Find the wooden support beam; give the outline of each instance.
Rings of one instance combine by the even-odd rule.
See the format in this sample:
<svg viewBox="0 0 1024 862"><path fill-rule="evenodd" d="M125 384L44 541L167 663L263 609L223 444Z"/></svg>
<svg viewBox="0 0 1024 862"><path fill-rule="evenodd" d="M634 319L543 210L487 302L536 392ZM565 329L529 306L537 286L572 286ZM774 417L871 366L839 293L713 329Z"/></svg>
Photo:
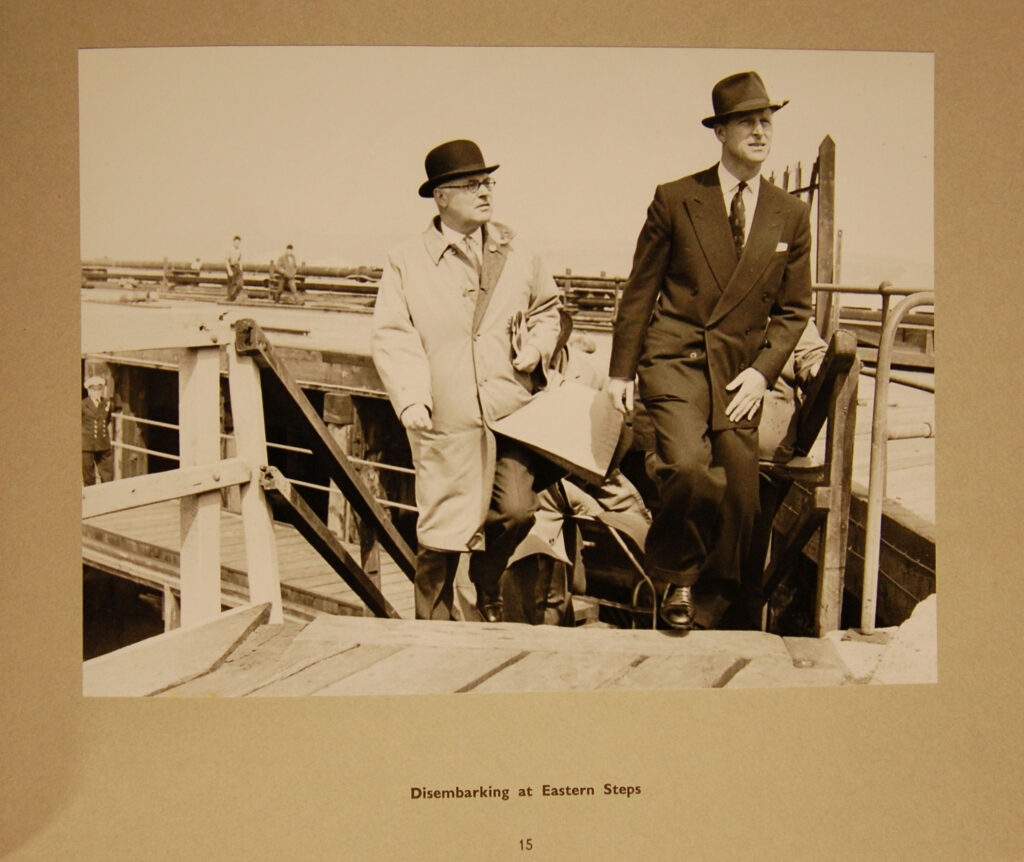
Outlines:
<svg viewBox="0 0 1024 862"><path fill-rule="evenodd" d="M218 489L183 496L180 501L181 569L181 626L193 627L216 619L220 614L220 497ZM220 349L214 345L184 351L179 368L179 450L182 469L219 462L220 457L219 378Z"/></svg>
<svg viewBox="0 0 1024 862"><path fill-rule="evenodd" d="M818 194L816 236L817 248L815 278L817 283L826 284L834 284L836 155L836 146L831 136L826 136L821 142L817 161L818 167ZM819 294L816 315L816 323L825 340L831 336L828 325L832 317L831 310L833 302L837 301L831 293Z"/></svg>
<svg viewBox="0 0 1024 862"><path fill-rule="evenodd" d="M859 380L859 361L855 360L833 391L826 447L826 461L829 471L828 481L832 499L824 522L819 550L816 607L816 632L819 637L840 628L848 542L858 384Z"/></svg>
<svg viewBox="0 0 1024 862"><path fill-rule="evenodd" d="M249 319L236 321L236 352L239 358L250 358L268 371L266 382L273 392L301 418L308 437L308 444L330 477L343 492L358 515L374 529L384 549L411 580L415 573L415 556L390 519L362 480L337 441L331 435L322 419L310 403L287 368L277 355L257 323Z"/></svg>
<svg viewBox="0 0 1024 862"><path fill-rule="evenodd" d="M233 458L197 466L177 469L119 480L111 483L89 486L82 489L82 519L196 494L217 491L222 488L250 482L251 470L246 462L238 458Z"/></svg>
<svg viewBox="0 0 1024 862"><path fill-rule="evenodd" d="M804 546L820 525L827 512L831 502L830 488L818 485L804 501L792 527L786 535L784 544L779 548L773 548L773 558L765 572L765 580L762 590L762 601L767 602L801 553Z"/></svg>
<svg viewBox="0 0 1024 862"><path fill-rule="evenodd" d="M399 618L398 613L381 593L379 587L347 551L341 543L323 523L280 471L272 467L265 467L261 472L260 482L265 491L284 504L284 516L367 605L377 617Z"/></svg>
<svg viewBox="0 0 1024 862"><path fill-rule="evenodd" d="M269 622L275 624L283 622L283 616L278 559L270 505L259 482L258 468L253 466L253 479L243 489L240 505L243 523L250 597L253 602L269 602L271 606ZM228 348L229 383L236 444L239 456L253 465L264 465L268 463L263 402L259 370L252 358L238 354L236 350Z"/></svg>
<svg viewBox="0 0 1024 862"><path fill-rule="evenodd" d="M857 358L857 340L854 334L846 330L837 330L831 338L827 352L821 366L807 390L800 412L797 438L794 448L794 455L804 456L811 450L827 418L832 404L831 395L840 376L849 374Z"/></svg>
<svg viewBox="0 0 1024 862"><path fill-rule="evenodd" d="M184 322L168 322L162 318L159 328L149 326L127 327L99 330L93 327L83 327L81 349L82 354L133 350L179 348L196 348L214 346L231 343L232 335L228 324L199 323L194 321Z"/></svg>

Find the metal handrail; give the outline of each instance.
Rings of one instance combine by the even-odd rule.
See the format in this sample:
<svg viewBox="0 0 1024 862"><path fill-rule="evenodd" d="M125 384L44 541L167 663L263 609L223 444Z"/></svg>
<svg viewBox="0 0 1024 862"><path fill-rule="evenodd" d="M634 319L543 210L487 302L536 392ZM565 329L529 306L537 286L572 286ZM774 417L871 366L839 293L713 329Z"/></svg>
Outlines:
<svg viewBox="0 0 1024 862"><path fill-rule="evenodd" d="M896 333L902 320L910 310L923 305L934 305L935 295L932 291L913 293L904 299L886 316L878 347L872 420L868 502L866 519L862 595L861 632L869 635L875 628L881 532L882 506L886 487L888 428L888 393L892 354Z"/></svg>

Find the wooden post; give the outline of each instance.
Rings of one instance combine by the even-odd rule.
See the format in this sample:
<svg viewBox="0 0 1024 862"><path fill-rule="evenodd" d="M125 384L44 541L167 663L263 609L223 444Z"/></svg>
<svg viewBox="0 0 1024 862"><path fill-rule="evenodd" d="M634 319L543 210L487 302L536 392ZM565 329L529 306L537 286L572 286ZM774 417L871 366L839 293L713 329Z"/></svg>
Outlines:
<svg viewBox="0 0 1024 862"><path fill-rule="evenodd" d="M332 479L328 515L328 527L346 543L359 541L362 568L371 581L380 590L380 562L379 543L374 530L359 518ZM330 433L346 454L360 459L379 460L379 452L373 453L367 443L358 410L352 396L332 393L328 393L325 398L323 417ZM377 497L384 497L378 472L370 467L357 466L356 470L364 483ZM373 612L366 606L363 615L374 616Z"/></svg>
<svg viewBox="0 0 1024 862"><path fill-rule="evenodd" d="M821 284L834 284L834 243L836 159L835 144L831 136L826 136L819 147L818 164L818 196L816 233L817 243L816 266L815 280ZM815 317L818 329L824 334L828 328L833 300L832 293L819 294Z"/></svg>
<svg viewBox="0 0 1024 862"><path fill-rule="evenodd" d="M181 625L191 627L216 619L220 613L220 493L215 491L181 497L180 508L181 551L180 555ZM219 432L219 347L213 346L184 350L179 367L179 448L182 467L198 466L220 461Z"/></svg>
<svg viewBox="0 0 1024 862"><path fill-rule="evenodd" d="M163 612L164 628L165 632L180 627L180 608L178 600L173 591L170 587L165 586L163 589Z"/></svg>
<svg viewBox="0 0 1024 862"><path fill-rule="evenodd" d="M123 478L123 451L117 444L123 443L124 437L124 424L123 415L116 413L113 419L112 436L111 441L114 445L113 470L113 476L115 481Z"/></svg>
<svg viewBox="0 0 1024 862"><path fill-rule="evenodd" d="M235 347L228 347L229 386L237 454L251 465L253 470L252 480L243 488L240 505L243 520L250 602L256 604L269 602L271 606L269 622L275 624L283 623L283 614L278 563L271 507L260 484L259 469L268 463L262 393L259 369L251 357L238 355Z"/></svg>

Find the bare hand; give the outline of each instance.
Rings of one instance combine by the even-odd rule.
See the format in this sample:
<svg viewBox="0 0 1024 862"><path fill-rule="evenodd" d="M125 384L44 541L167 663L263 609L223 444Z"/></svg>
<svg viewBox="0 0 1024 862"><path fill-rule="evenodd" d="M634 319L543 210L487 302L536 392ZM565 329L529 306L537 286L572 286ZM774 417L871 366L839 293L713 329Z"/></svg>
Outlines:
<svg viewBox="0 0 1024 862"><path fill-rule="evenodd" d="M747 368L742 371L731 381L725 387L727 391L737 390L726 408L726 414L730 421L737 422L747 418L752 418L761 405L764 394L767 388L767 380L760 372L753 368Z"/></svg>
<svg viewBox="0 0 1024 862"><path fill-rule="evenodd" d="M528 373L535 369L541 358L541 354L538 348L531 344L524 346L512 363L514 368L518 371Z"/></svg>
<svg viewBox="0 0 1024 862"><path fill-rule="evenodd" d="M406 408L402 413L400 418L405 428L411 430L432 430L432 421L430 413L425 404L413 404Z"/></svg>
<svg viewBox="0 0 1024 862"><path fill-rule="evenodd" d="M606 383L605 390L609 395L615 408L620 412L626 414L633 412L634 408L634 381L612 377Z"/></svg>

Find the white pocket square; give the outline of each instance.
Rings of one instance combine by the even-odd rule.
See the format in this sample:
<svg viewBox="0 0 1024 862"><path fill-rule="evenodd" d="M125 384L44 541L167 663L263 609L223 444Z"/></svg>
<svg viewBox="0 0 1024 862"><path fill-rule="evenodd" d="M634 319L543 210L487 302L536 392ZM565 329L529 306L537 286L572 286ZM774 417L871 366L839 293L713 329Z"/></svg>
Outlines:
<svg viewBox="0 0 1024 862"><path fill-rule="evenodd" d="M789 247L787 242L779 242L776 247L775 251L776 253L781 252L787 252Z"/></svg>

